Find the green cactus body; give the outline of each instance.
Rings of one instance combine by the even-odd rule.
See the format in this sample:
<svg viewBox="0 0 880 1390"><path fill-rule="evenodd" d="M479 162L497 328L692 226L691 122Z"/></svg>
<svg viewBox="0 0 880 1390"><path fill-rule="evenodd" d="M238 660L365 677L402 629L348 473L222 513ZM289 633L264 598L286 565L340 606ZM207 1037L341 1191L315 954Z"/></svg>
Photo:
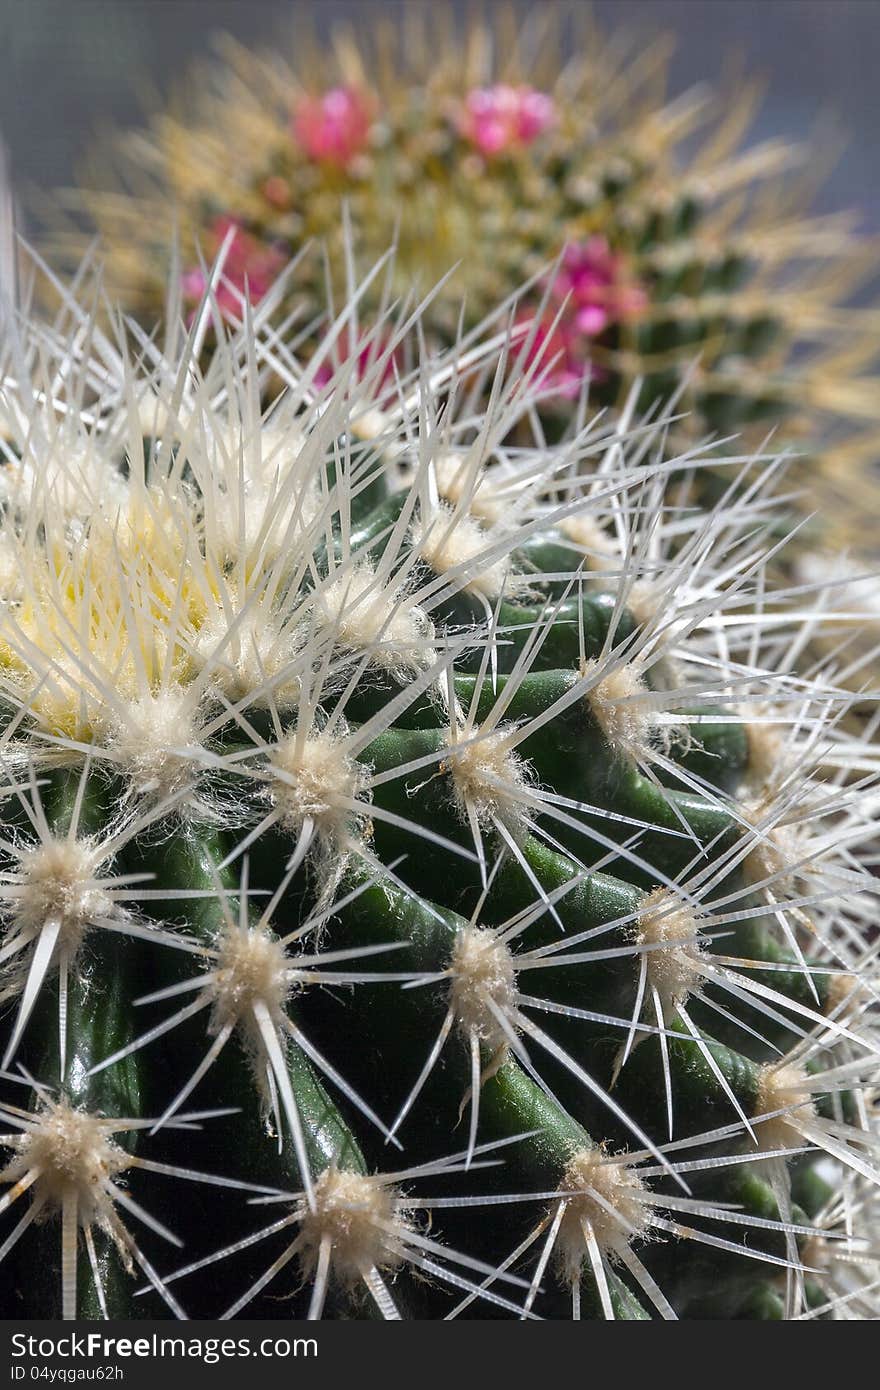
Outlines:
<svg viewBox="0 0 880 1390"><path fill-rule="evenodd" d="M796 674L798 647L819 616L763 603L763 561L773 544L769 481L745 495L732 483L712 513L662 508L672 464L645 462L644 431L590 426L563 445L505 448L534 417L535 379L509 342L486 417L461 404L470 370L431 360L389 396L381 356L370 381L342 371L321 389L257 318L228 336L210 296L176 355L155 353L138 368L101 336L91 359L69 344L61 374L44 339L21 330L17 397L6 404L2 557L13 556L0 621L0 689L6 710L2 906L2 1245L12 1313L30 1316L405 1316L788 1318L870 1308L872 1194L877 1181L870 875L860 862L871 838L872 750L839 727L849 702L832 673ZM261 372L285 377L287 394L261 418ZM82 343L92 321L65 292L62 310ZM209 365L200 366L199 338L211 318L219 343Z"/></svg>

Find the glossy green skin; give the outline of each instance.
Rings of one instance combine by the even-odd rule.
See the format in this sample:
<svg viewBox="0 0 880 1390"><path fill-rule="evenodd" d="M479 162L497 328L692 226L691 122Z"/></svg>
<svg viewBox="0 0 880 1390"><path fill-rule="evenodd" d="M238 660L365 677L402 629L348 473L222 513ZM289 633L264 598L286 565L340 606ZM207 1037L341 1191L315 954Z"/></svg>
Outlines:
<svg viewBox="0 0 880 1390"><path fill-rule="evenodd" d="M566 932L580 932L637 912L645 890L677 876L699 851L709 862L737 843L741 830L730 810L668 774L659 787L609 749L582 699L519 746L543 785L611 814L582 818L585 833L559 832L566 854L526 837L521 847L531 873L547 891L572 882L556 908ZM168 1015L168 1004L132 1008L132 999L192 977L200 967L190 954L95 931L71 987L67 1092L74 1104L128 1117L158 1115L191 1074L210 1042L208 1010L86 1082L86 1069ZM553 1192L573 1151L598 1143L635 1148L633 1134L555 1060L529 1047L552 1097L510 1056L481 1088L479 1141L518 1140L504 1150L504 1164L429 1184L434 1193ZM376 820L372 847L386 865L405 854L392 877L375 879L325 927L321 944L330 949L394 942L404 947L388 956L390 971L442 971L480 892L476 865ZM289 1000L291 1016L388 1123L407 1097L447 1010L443 981L407 990L396 983L307 991ZM289 1138L279 1154L250 1060L236 1035L184 1108L237 1110L181 1137L173 1128L139 1138L139 1153L294 1193L303 1186ZM687 1317L777 1318L782 1304L766 1265L725 1252L683 1247L673 1239L638 1248L676 1308ZM142 1227L136 1232L161 1272L215 1250L273 1219L223 1190L140 1174L132 1181L145 1206L186 1242L183 1261ZM291 1045L287 1056L313 1174L332 1164L371 1172L400 1166L389 1147ZM582 650L576 620L583 620L585 657L601 654L615 613L614 596L593 592L562 604L534 672L524 679L505 717L516 722L539 716L575 683ZM466 1046L455 1030L402 1132L407 1165L443 1156L467 1143L461 1107L471 1080ZM126 848L118 871L149 872L168 888L210 889L215 869L235 841L219 830L184 823ZM637 985L632 956L539 972L542 998L627 1018L632 1013ZM697 1045L683 1030L669 1044L678 1138L733 1121L731 1104ZM451 1244L497 1264L546 1212L547 1202L525 1200L519 1205L444 1213L443 1234ZM732 796L749 760L744 729L693 711L696 746L673 755L689 777ZM748 1035L693 999L691 1006L718 1066L747 1114L756 1111L758 1065L768 1058ZM470 833L455 811L448 775L442 772L412 796L426 772L410 777L392 778L376 791L376 804L425 824L467 847ZM656 1143L666 1141L665 1097L658 1041L649 1037L636 1046L612 1094ZM360 755L373 770L388 770L445 746L445 728L436 706L424 696ZM57 1309L59 1242L35 1226L16 1254L13 1311ZM539 1023L604 1087L610 1088L622 1031L543 1013ZM217 1316L270 1262L260 1246L178 1289L190 1316ZM755 1170L742 1166L704 1184L712 1200L735 1201L753 1215L777 1218L775 1198ZM480 911L482 925L499 925L534 901L534 889L523 869L508 857ZM171 904L145 903L148 916L173 922L211 946L224 922L216 899L196 897ZM23 1058L43 1079L57 1074L57 1004L50 989L29 1029ZM156 1297L134 1298L136 1285L110 1246L100 1254L113 1316L167 1315ZM551 601L536 594L535 604L502 604L501 621L511 641L500 649L499 691L526 636ZM459 1297L402 1272L394 1281L394 1299L413 1316L442 1316ZM754 916L720 947L769 964L789 961L764 917ZM291 843L272 830L251 851L251 887L272 891L280 879ZM308 1296L293 1273L248 1307L247 1316L303 1315ZM633 826L616 816L645 821L638 848L657 873L639 871L618 851L598 873L578 869L607 855L595 832L619 845L633 834ZM381 548L400 509L395 497L358 520L353 545ZM298 875L273 920L287 932L311 910L314 888L307 873ZM522 550L522 568L558 567L564 544L541 535ZM617 1317L650 1317L627 1277L614 1275L610 1292ZM122 789L93 777L86 812L99 826ZM519 951L559 940L559 926L544 913L516 943ZM482 609L460 599L432 618L466 628L483 622ZM768 984L794 1000L812 1003L801 973L767 973ZM397 687L364 689L346 713L365 720ZM332 1316L371 1316L368 1306L333 1289L327 1311ZM74 779L57 778L50 817L63 829ZM566 1316L571 1304L548 1272L543 1316ZM747 1247L785 1253L778 1234L754 1231L743 1237ZM80 1268L81 1316L98 1315L84 1258ZM455 679L458 698L468 708L476 679L464 660ZM582 1315L602 1316L590 1275L584 1275ZM339 893L364 885L366 870L354 859ZM611 643L627 642L636 626L620 614ZM486 679L476 714L484 719L495 696ZM627 928L615 927L604 944L627 948ZM784 1047L795 1038L780 1023L768 1040ZM694 838L675 838L684 818ZM498 1315L478 1303L471 1316ZM233 890L236 870L222 875Z"/></svg>

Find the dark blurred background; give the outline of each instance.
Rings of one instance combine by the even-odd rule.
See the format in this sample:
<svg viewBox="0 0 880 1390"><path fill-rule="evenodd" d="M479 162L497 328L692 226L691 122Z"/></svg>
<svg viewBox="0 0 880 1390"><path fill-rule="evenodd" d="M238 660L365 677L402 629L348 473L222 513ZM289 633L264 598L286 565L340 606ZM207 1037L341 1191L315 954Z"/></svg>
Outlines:
<svg viewBox="0 0 880 1390"><path fill-rule="evenodd" d="M258 46L281 34L289 35L298 15L307 10L322 29L343 17L402 8L415 0L191 0L0 0L0 133L10 150L17 185L46 188L71 183L79 160L97 129L136 123L150 101L181 80L193 58L208 51L212 33L222 29ZM877 141L880 119L880 0L596 0L591 9L604 26L633 26L646 35L670 31L678 41L671 68L672 92L720 75L732 58L742 54L747 71L763 74L768 87L755 131L756 135L807 135L819 121L835 121L848 142L821 195L821 209L856 208L866 231L880 233L880 186ZM465 13L469 0L433 0Z"/></svg>

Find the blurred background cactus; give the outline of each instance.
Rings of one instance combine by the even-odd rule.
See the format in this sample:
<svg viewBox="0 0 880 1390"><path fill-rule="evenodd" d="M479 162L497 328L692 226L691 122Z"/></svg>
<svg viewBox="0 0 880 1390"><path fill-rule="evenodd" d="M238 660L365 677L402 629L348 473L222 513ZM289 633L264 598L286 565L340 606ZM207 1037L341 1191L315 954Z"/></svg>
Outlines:
<svg viewBox="0 0 880 1390"><path fill-rule="evenodd" d="M832 148L809 138L799 122L792 139L750 137L760 91L752 77L669 95L667 43L595 28L586 6L546 5L530 14L497 4L469 23L445 7L406 6L391 15L362 5L350 30L314 26L307 8L297 7L282 42L265 52L222 39L217 59L195 68L176 102L154 116L148 131L125 134L97 151L74 201L103 235L113 290L148 322L161 313L172 245L178 236L183 288L192 306L203 288L204 265L226 244L226 281L257 300L310 239L330 246L342 294L341 207L349 207L358 254L371 261L397 238L398 289L414 283L424 291L457 265L424 321L427 333L441 345L453 341L462 307L469 326L535 275L535 294L522 311L540 312L550 349L543 410L553 431L588 382L593 405L621 405L638 380L640 410L668 396L689 372L681 400L692 437L782 429L803 453L804 510L821 512L823 544L871 548L877 425L877 310L852 303L863 282L876 273L875 251L847 216L810 211ZM287 308L304 328L323 299L325 269L318 257L304 257Z"/></svg>

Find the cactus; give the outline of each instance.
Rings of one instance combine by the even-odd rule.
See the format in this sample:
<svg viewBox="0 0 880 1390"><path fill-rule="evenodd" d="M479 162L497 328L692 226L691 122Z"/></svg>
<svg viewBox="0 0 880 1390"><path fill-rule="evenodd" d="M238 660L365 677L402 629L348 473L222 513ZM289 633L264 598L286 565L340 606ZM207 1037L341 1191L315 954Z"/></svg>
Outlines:
<svg viewBox="0 0 880 1390"><path fill-rule="evenodd" d="M689 506L688 487L705 453L668 458L669 411L627 424L585 419L563 443L548 445L534 421L543 370L532 341L508 332L426 353L410 303L386 312L355 357L323 374L371 279L324 325L310 361L300 361L264 305L246 305L230 327L213 273L189 326L175 314L164 348L130 324L106 335L98 290L63 288L51 323L6 314L3 395L2 815L1 1228L5 1315L607 1318L876 1316L877 1036L871 861L876 753L841 725L852 698L837 684L835 659L799 673L797 659L824 615L800 590L767 594L780 458L718 457L727 488L711 512ZM266 410L260 400L268 375L285 386Z"/></svg>
<svg viewBox="0 0 880 1390"><path fill-rule="evenodd" d="M606 41L594 29L584 6L542 6L529 19L499 7L460 34L444 8L412 6L400 24L365 6L366 23L320 42L297 14L293 63L223 41L218 62L205 64L188 81L185 101L98 154L74 203L89 213L103 236L117 293L151 325L163 308L173 230L180 235L181 284L193 308L204 289L205 265L224 247L226 272L217 300L234 316L245 281L255 302L269 292L284 264L297 259L288 305L304 327L324 302L325 262L301 252L311 238L332 245L340 268L340 208L346 204L366 263L398 238L397 287L427 290L455 264L459 270L434 300L424 323L436 344L454 342L461 311L472 326L532 275L537 281L529 311L541 310L552 368L543 407L554 429L588 380L593 403L621 405L638 381L642 410L670 395L690 369L677 434L698 438L785 426L806 455L798 467L808 488L804 509L821 515L825 544L870 548L878 394L870 373L877 354L876 311L851 307L859 282L871 275L872 253L845 216L812 216L808 205L819 159L816 148L777 141L742 145L758 97L755 83L744 83L735 95L709 102L702 90L669 101L663 88L667 44L639 46L618 33ZM363 303L368 317L379 310L378 287ZM334 276L337 296L346 292L342 274ZM713 478L713 501L724 487Z"/></svg>

